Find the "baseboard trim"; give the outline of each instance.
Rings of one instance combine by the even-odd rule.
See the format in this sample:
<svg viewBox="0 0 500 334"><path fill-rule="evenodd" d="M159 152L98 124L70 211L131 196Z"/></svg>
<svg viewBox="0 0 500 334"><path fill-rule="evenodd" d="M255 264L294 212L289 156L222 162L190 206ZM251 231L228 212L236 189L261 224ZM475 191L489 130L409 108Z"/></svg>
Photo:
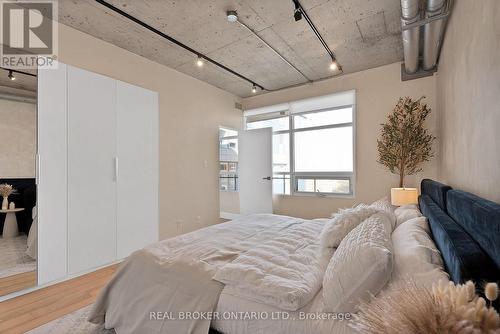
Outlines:
<svg viewBox="0 0 500 334"><path fill-rule="evenodd" d="M220 218L225 219L232 220L240 217L240 214L224 212L220 212Z"/></svg>

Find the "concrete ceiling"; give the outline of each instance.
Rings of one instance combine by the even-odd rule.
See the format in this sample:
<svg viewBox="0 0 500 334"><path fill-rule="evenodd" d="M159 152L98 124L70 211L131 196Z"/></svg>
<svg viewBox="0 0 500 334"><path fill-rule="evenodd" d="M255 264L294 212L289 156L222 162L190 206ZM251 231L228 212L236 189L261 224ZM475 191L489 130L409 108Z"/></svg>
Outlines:
<svg viewBox="0 0 500 334"><path fill-rule="evenodd" d="M152 0L148 1L126 0L109 0L110 3L172 37L219 62L270 90L274 90L308 82L305 78L289 66L256 37L238 24L226 22L226 10L236 10L241 21L256 32L310 79L317 80L335 75L329 68L330 59L304 19L298 22L293 20L293 5L291 0ZM344 73L351 73L403 60L400 24L400 0L301 0L302 4L343 67ZM251 96L251 84L208 63L200 69L195 64L196 56L113 12L92 0L59 0L59 21L94 36L242 97Z"/></svg>
<svg viewBox="0 0 500 334"><path fill-rule="evenodd" d="M7 69L0 68L0 95L13 95L21 97L27 97L36 98L37 93L37 78L35 77L19 73L14 73L16 80L11 80L7 77L9 73ZM23 70L23 72L31 73L36 75L36 70Z"/></svg>

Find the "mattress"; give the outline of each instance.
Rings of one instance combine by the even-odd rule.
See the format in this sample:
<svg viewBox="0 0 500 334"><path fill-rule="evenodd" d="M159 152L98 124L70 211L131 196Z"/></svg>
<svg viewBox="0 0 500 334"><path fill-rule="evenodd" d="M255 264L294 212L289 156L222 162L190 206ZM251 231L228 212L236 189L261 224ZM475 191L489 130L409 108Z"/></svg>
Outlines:
<svg viewBox="0 0 500 334"><path fill-rule="evenodd" d="M219 319L213 319L211 327L224 334L266 334L270 333L275 334L352 334L356 333L348 326L348 320L344 314L323 313L323 302L322 289L317 293L315 297L309 304L295 312L286 311L267 305L251 301L235 296L231 293L231 289L226 287L221 293L215 313ZM350 313L346 316L350 318Z"/></svg>

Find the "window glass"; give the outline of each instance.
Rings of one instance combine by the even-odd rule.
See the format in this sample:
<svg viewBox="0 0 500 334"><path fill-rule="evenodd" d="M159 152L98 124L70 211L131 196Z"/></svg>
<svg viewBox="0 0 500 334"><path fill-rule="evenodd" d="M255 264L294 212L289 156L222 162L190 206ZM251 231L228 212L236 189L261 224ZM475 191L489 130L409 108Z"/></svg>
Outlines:
<svg viewBox="0 0 500 334"><path fill-rule="evenodd" d="M288 174L280 174L278 175L274 175L273 178L273 193L278 194L283 194L288 195L291 193L290 190L290 175Z"/></svg>
<svg viewBox="0 0 500 334"><path fill-rule="evenodd" d="M335 128L295 132L295 172L332 172L353 171L353 149L352 126L347 127Z"/></svg>
<svg viewBox="0 0 500 334"><path fill-rule="evenodd" d="M273 172L290 172L290 162L289 137L289 133L285 133L281 134L273 134Z"/></svg>
<svg viewBox="0 0 500 334"><path fill-rule="evenodd" d="M303 178L297 177L297 191L300 192L325 193L348 194L350 193L350 181L347 179L325 179Z"/></svg>
<svg viewBox="0 0 500 334"><path fill-rule="evenodd" d="M294 127L297 129L301 128L321 126L348 123L352 123L352 109L350 106L349 108L332 110L319 112L309 113L294 115Z"/></svg>
<svg viewBox="0 0 500 334"><path fill-rule="evenodd" d="M274 131L278 131L289 130L289 120L288 116L284 117L283 117L266 120L257 121L249 122L247 124L247 130L256 129L271 127Z"/></svg>
<svg viewBox="0 0 500 334"><path fill-rule="evenodd" d="M349 194L350 192L350 181L345 179L338 180L326 179L317 179L316 182L316 190L317 192L328 193L332 193Z"/></svg>

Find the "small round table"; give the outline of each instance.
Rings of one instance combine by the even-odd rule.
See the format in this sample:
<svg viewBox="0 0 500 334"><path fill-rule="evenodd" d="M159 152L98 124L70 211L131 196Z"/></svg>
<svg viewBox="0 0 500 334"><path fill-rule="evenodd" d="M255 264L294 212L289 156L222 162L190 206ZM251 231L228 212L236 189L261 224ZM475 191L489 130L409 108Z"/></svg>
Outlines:
<svg viewBox="0 0 500 334"><path fill-rule="evenodd" d="M16 213L24 210L24 208L16 208L14 209L0 210L0 213L5 213L6 215L3 228L3 233L2 237L5 239L17 237L19 234Z"/></svg>

